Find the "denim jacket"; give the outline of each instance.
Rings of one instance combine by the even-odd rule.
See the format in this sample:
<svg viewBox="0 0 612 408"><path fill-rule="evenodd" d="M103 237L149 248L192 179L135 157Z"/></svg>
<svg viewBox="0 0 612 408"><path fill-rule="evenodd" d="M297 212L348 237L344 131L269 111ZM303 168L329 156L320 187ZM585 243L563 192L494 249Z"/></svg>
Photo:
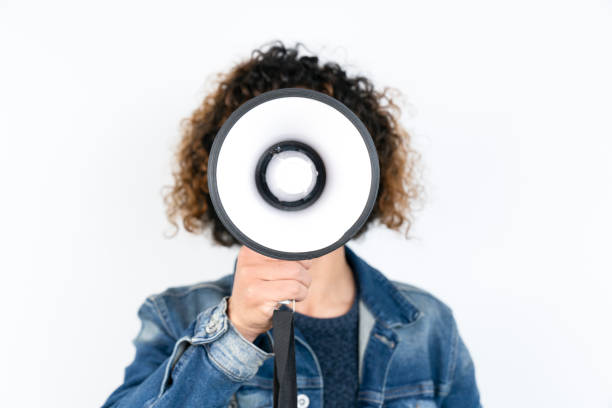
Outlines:
<svg viewBox="0 0 612 408"><path fill-rule="evenodd" d="M253 342L249 342L235 329L226 315L227 299L231 293L234 277L230 274L216 281L169 289L162 293L147 298L138 313L143 326L134 341L136 352L134 360L125 370L124 383L110 395L103 407L156 407L271 407L273 403L273 348L271 331L262 334ZM480 404L472 359L458 332L451 310L431 294L407 284L391 281L359 257L350 248L345 247L346 258L359 283L359 378L358 407L419 408L447 407L452 408L478 408ZM324 385L317 358L297 328L294 335L297 370L298 408L322 407Z"/></svg>

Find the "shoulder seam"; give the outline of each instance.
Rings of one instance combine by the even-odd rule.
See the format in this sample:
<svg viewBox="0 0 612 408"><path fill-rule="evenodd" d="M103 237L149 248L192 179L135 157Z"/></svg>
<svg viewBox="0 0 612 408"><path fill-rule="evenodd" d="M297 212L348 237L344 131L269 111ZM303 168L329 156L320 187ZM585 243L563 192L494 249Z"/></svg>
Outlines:
<svg viewBox="0 0 612 408"><path fill-rule="evenodd" d="M170 328L164 314L161 310L157 302L157 300L155 296L149 296L146 301L150 301L155 310L155 312L158 316L164 328L170 336L174 336L173 332Z"/></svg>
<svg viewBox="0 0 612 408"><path fill-rule="evenodd" d="M402 282L392 281L403 295L408 297L412 302L411 295L421 295L426 297L432 300L450 313L452 313L452 309L443 301L426 290L409 285Z"/></svg>
<svg viewBox="0 0 612 408"><path fill-rule="evenodd" d="M451 350L451 356L448 369L449 373L449 384L453 384L456 369L456 365L458 356L457 349L458 347L459 335L455 320L453 317L451 340L452 349Z"/></svg>
<svg viewBox="0 0 612 408"><path fill-rule="evenodd" d="M210 288L222 292L224 291L223 287L217 285L213 283L205 282L186 287L178 293L174 293L169 291L165 291L157 295L152 296L159 297L168 296L177 297L184 296L196 290L204 288Z"/></svg>

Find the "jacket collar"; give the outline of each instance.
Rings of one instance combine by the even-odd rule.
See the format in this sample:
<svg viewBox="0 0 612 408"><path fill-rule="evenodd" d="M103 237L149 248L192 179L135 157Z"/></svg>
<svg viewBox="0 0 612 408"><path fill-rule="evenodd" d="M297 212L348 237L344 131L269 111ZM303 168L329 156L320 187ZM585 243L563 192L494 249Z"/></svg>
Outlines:
<svg viewBox="0 0 612 408"><path fill-rule="evenodd" d="M420 312L416 306L404 295L400 291L396 285L388 279L379 271L367 263L361 258L351 249L345 245L345 253L346 259L349 265L354 272L357 280L360 298L371 312L376 320L390 328L396 327L414 322L419 317Z"/></svg>

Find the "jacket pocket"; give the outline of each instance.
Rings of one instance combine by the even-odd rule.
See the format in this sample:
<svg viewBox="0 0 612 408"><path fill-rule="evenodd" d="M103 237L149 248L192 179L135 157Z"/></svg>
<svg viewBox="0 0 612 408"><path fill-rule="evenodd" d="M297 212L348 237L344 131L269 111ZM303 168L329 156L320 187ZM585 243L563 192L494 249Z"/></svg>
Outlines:
<svg viewBox="0 0 612 408"><path fill-rule="evenodd" d="M397 385L390 387L385 390L384 401L383 407L390 408L434 408L438 407L436 400L436 396L444 387L431 380L426 380L413 383Z"/></svg>
<svg viewBox="0 0 612 408"><path fill-rule="evenodd" d="M409 397L407 398L401 398L389 401L384 403L383 407L388 408L437 408L438 406L434 400L430 399L426 399L414 398Z"/></svg>
<svg viewBox="0 0 612 408"><path fill-rule="evenodd" d="M272 390L254 386L244 385L235 393L236 402L238 407L251 408L267 408L273 406L273 395Z"/></svg>

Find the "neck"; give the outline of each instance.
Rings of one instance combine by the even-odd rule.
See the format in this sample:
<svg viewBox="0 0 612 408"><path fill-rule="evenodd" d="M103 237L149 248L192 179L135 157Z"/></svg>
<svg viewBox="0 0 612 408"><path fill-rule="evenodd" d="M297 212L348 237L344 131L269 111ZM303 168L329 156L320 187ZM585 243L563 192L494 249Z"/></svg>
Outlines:
<svg viewBox="0 0 612 408"><path fill-rule="evenodd" d="M318 258L313 259L312 265L309 270L312 280L306 299L296 303L296 311L302 314L319 318L327 318L336 317L345 314L350 308L356 295L356 287L352 270L346 261L344 245L330 253Z"/></svg>

